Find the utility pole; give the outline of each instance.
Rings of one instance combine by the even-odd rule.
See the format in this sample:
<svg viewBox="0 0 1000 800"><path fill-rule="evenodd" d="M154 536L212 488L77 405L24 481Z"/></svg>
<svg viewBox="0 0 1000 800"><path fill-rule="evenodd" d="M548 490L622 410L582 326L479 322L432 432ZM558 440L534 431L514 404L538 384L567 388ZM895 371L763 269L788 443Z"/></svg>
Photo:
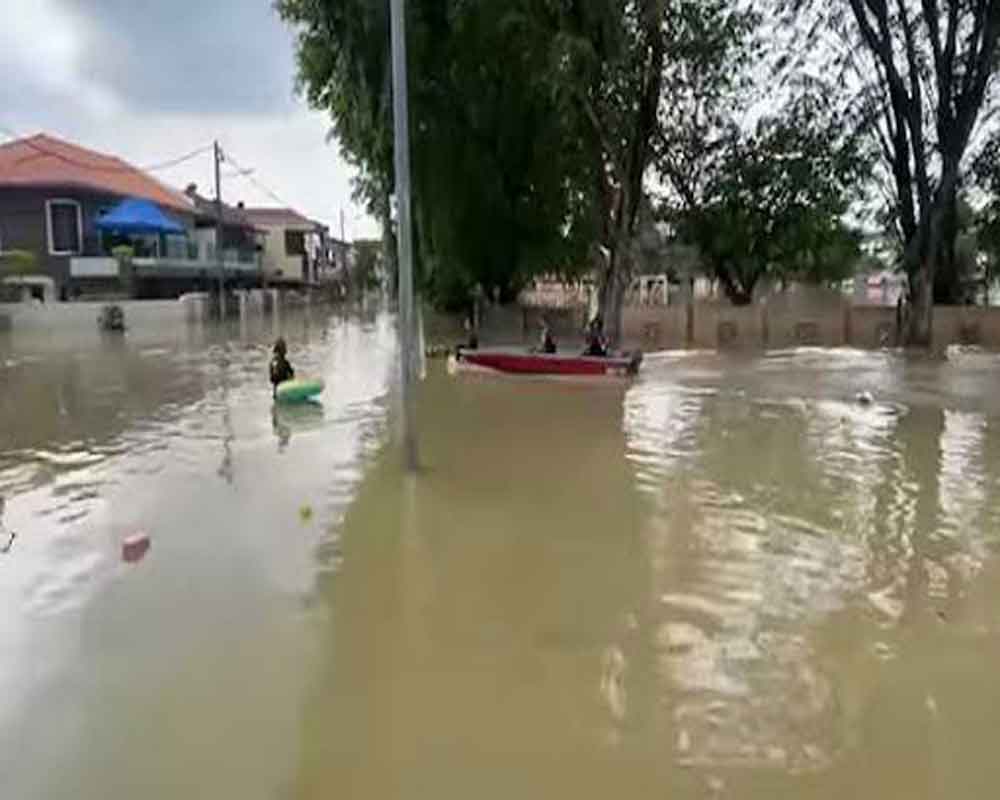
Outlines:
<svg viewBox="0 0 1000 800"><path fill-rule="evenodd" d="M225 275L223 245L223 208L221 194L221 173L220 166L223 159L222 151L216 139L213 146L216 199L216 236L215 249L218 273L219 291L219 303L220 319L224 320L226 316L225 285Z"/></svg>
<svg viewBox="0 0 1000 800"><path fill-rule="evenodd" d="M403 437L405 466L408 471L415 471L418 466L415 411L413 402L411 381L413 364L414 320L410 178L410 164L405 17L405 0L390 0L393 103L395 187L398 219L399 299L399 337L401 372L401 395L403 418Z"/></svg>

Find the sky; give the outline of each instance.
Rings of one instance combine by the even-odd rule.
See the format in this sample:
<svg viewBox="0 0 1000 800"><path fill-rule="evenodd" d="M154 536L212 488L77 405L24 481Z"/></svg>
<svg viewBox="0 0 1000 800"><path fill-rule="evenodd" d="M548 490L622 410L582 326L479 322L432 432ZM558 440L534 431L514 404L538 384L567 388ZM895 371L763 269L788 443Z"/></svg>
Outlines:
<svg viewBox="0 0 1000 800"><path fill-rule="evenodd" d="M339 235L342 210L347 239L377 235L375 222L351 202L351 170L340 157L336 142L327 143L329 120L296 96L293 35L265 0L5 0L0 33L0 141L42 132L124 159L137 166L159 164L211 144L216 138L241 168L253 170L250 181L231 164L223 166L222 195L226 202L244 201L248 205L286 205L330 225L332 234ZM214 196L213 162L210 150L182 164L154 173L163 181L181 189L193 181L205 196Z"/></svg>

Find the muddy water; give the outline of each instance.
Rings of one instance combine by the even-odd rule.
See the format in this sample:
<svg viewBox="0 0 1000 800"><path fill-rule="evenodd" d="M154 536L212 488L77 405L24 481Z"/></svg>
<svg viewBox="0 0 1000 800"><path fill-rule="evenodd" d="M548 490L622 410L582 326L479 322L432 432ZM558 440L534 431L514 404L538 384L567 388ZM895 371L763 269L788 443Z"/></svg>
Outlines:
<svg viewBox="0 0 1000 800"><path fill-rule="evenodd" d="M0 492L8 498L4 524L19 534L0 562L0 796L17 798L636 797L988 797L1000 778L992 740L1000 720L1000 404L1000 357L964 350L935 361L878 353L802 351L739 359L707 354L653 356L634 384L600 385L448 376L432 362L418 398L424 470L415 478L402 477L392 443L394 355L391 317L315 316L281 321L299 371L328 377L322 408L274 409L261 379L272 323L231 331L171 332L137 341L0 341ZM121 564L120 541L138 529L149 532L153 546L140 564Z"/></svg>

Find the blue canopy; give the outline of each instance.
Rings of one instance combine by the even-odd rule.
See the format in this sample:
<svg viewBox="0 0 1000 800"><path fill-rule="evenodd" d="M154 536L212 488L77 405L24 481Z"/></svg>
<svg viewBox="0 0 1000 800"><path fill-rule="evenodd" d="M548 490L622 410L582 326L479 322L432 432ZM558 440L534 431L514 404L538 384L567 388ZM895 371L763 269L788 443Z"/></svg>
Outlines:
<svg viewBox="0 0 1000 800"><path fill-rule="evenodd" d="M181 234L186 231L182 224L164 214L157 205L150 201L139 198L127 198L97 220L96 227L102 231L126 234Z"/></svg>

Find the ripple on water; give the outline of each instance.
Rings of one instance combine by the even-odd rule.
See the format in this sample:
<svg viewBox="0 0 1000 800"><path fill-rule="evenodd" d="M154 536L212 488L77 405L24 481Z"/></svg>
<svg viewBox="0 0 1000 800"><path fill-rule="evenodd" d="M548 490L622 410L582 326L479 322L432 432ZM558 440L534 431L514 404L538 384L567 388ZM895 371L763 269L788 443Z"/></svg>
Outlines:
<svg viewBox="0 0 1000 800"><path fill-rule="evenodd" d="M715 393L711 390L692 389L684 387L639 382L629 390L625 402L625 427L628 432L628 458L635 465L637 482L641 491L655 494L659 492L663 481L675 465L696 454L698 449L696 424L700 416L703 403Z"/></svg>
<svg viewBox="0 0 1000 800"><path fill-rule="evenodd" d="M655 643L658 674L673 710L676 760L687 765L733 767L750 766L797 771L823 768L844 749L850 735L834 682L809 637L813 627L852 604L867 584L869 543L859 529L875 518L874 486L897 456L892 438L898 410L888 405L861 410L842 400L816 399L814 378L808 377L809 394L785 396L752 371L725 379L726 386L685 386L686 371L660 386L637 386L627 395L625 423L629 452L640 487L656 495L658 519L648 529L659 585ZM770 364L793 389L796 378L785 374L802 356L785 356ZM833 513L846 498L847 512Z"/></svg>
<svg viewBox="0 0 1000 800"><path fill-rule="evenodd" d="M51 551L42 568L34 574L24 588L24 607L27 613L36 616L50 616L66 613L82 607L98 585L99 579L106 571L106 558L104 553L93 549L93 543L80 534L66 534L56 538L47 545Z"/></svg>

